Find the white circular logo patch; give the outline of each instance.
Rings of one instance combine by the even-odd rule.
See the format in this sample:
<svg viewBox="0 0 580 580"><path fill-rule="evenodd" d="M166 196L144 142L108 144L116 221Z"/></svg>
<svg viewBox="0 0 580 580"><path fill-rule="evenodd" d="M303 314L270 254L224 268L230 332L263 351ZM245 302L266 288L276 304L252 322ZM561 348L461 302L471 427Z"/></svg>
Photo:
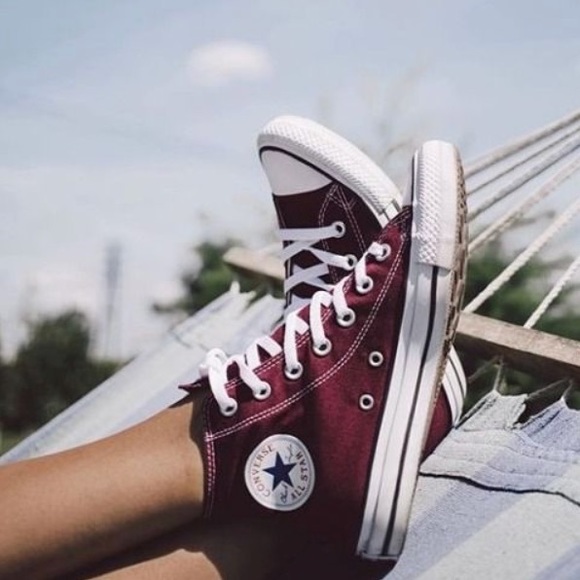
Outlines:
<svg viewBox="0 0 580 580"><path fill-rule="evenodd" d="M277 434L267 438L255 448L248 458L245 468L245 482L250 493L256 501L267 508L282 511L291 511L299 508L307 501L313 490L315 478L315 473L312 458L305 445L298 438L287 434Z"/></svg>

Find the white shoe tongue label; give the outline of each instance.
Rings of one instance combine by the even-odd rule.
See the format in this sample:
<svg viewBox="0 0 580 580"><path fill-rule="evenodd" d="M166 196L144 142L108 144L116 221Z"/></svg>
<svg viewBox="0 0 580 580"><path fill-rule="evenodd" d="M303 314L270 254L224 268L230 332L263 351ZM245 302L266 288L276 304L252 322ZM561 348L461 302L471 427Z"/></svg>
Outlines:
<svg viewBox="0 0 580 580"><path fill-rule="evenodd" d="M259 503L269 509L281 511L290 511L300 508L309 498L313 491L315 479L315 472L312 458L304 443L294 436L286 434L277 434L269 437L259 444L248 457L245 468L245 483L252 497Z"/></svg>

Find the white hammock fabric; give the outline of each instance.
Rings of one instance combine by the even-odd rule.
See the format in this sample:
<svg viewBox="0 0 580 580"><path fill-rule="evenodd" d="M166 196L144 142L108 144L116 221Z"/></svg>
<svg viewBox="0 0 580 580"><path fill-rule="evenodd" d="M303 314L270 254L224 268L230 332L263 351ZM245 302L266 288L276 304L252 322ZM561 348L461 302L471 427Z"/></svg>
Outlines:
<svg viewBox="0 0 580 580"><path fill-rule="evenodd" d="M240 352L254 339L266 333L281 316L283 301L266 296L250 305L252 294L241 294L235 287L168 333L155 347L139 356L113 376L20 443L0 458L0 464L58 452L105 437L142 421L181 399L185 395L177 386L194 381L198 376L198 366L211 348L218 346L231 353Z"/></svg>

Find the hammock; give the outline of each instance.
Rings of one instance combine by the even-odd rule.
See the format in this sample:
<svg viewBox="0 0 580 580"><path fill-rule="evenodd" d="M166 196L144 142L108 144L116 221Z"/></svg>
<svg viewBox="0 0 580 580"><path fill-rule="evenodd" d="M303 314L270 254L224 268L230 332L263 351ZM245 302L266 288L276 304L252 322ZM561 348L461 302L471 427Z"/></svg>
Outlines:
<svg viewBox="0 0 580 580"><path fill-rule="evenodd" d="M478 315L477 310L499 290L540 251L548 251L564 230L572 225L580 212L580 195L571 195L567 188L580 169L580 110L553 123L471 160L465 165L470 229L469 252L473 254L530 217L531 211L547 199L558 209L548 226L526 243L525 248L484 290L466 305L460 320L456 342L458 348L494 361L500 359L511 366L549 378L580 377L577 342L534 330L538 322L574 277L580 266L580 256L571 259L522 327ZM156 347L141 355L108 380L0 458L2 463L55 452L104 437L139 422L178 400L181 396L177 388L180 383L193 381L197 376L197 368L209 348L219 346L232 353L241 350L251 340L269 331L281 314L281 302L269 296L250 304L251 295L240 293L236 287L170 332ZM279 283L283 277L283 266L269 251L253 252L243 248L232 248L224 258L233 268Z"/></svg>

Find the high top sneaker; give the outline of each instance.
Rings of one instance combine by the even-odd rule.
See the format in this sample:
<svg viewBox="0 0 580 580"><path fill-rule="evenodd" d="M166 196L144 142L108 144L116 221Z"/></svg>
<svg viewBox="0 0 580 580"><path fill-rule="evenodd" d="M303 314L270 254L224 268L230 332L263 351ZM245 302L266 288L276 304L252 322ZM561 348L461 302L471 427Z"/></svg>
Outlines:
<svg viewBox="0 0 580 580"><path fill-rule="evenodd" d="M381 230L400 210L400 194L397 187L371 159L347 140L319 124L304 118L286 115L275 118L266 125L258 136L258 149L260 158L272 191L284 248L281 255L285 263L285 276L284 289L287 314L310 300L315 291L330 288L349 272ZM460 417L466 390L466 378L456 352L452 348L443 381L443 390L437 402L424 452L425 456L431 453Z"/></svg>
<svg viewBox="0 0 580 580"><path fill-rule="evenodd" d="M202 367L202 378L187 389L210 389L203 408L204 516L216 519L274 517L304 534L309 533L328 539L341 553L357 553L370 560L397 557L402 546L424 441L459 314L465 259L465 201L461 166L455 147L441 142L428 142L416 154L401 211L385 226L349 275L338 282L331 292L322 290L314 294L309 305L289 314L285 322L269 336L256 340L243 354L228 358L219 348L209 352Z"/></svg>

